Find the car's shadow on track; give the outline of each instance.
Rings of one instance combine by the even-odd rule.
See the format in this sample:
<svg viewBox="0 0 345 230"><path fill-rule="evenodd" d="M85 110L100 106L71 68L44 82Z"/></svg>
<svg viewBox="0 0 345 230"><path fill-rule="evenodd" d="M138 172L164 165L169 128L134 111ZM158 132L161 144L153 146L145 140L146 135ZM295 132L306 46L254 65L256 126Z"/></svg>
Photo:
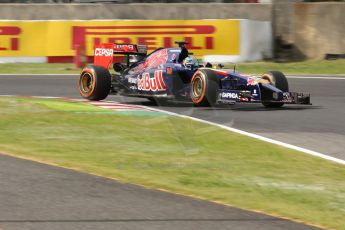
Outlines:
<svg viewBox="0 0 345 230"><path fill-rule="evenodd" d="M200 110L208 111L209 110L219 110L242 111L256 111L254 112L263 111L261 112L268 111L294 111L303 110L320 109L324 108L322 106L308 105L284 105L283 107L277 108L267 108L260 104L246 104L224 105L219 105L212 107L205 107L195 106L190 102L182 102L166 101L162 102L142 101L138 101L134 102L126 102L127 104L131 104L147 106L154 108L161 109L172 107L181 108L194 108Z"/></svg>
<svg viewBox="0 0 345 230"><path fill-rule="evenodd" d="M263 111L261 112L268 111L295 111L304 110L319 109L323 108L321 106L303 105L295 106L297 105L284 105L283 107L277 108L267 108L261 105L247 105L239 104L241 105L224 106L209 108L203 108L206 110L211 110L215 109L222 110L241 111L253 111L258 112Z"/></svg>

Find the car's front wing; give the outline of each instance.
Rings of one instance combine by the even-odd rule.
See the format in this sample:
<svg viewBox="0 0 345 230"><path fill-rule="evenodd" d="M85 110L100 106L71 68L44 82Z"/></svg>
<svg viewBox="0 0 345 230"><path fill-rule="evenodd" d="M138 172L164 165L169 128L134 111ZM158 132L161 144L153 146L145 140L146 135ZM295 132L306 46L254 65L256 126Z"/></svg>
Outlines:
<svg viewBox="0 0 345 230"><path fill-rule="evenodd" d="M224 104L234 104L239 102L244 103L262 103L261 97L257 97L257 95L254 96L250 91L242 90L231 90L221 89L217 91L217 103ZM273 92L273 95L272 100L266 100L263 102L273 103L296 104L298 104L311 105L310 100L310 95L309 93L287 92Z"/></svg>

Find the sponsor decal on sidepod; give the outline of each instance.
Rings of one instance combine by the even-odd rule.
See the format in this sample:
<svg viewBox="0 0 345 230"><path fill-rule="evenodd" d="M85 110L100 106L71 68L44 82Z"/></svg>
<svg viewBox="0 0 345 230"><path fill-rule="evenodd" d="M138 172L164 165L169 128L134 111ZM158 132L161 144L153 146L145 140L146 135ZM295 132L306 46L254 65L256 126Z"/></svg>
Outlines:
<svg viewBox="0 0 345 230"><path fill-rule="evenodd" d="M236 93L227 92L223 92L221 96L223 97L221 98L239 99L238 98L238 94Z"/></svg>
<svg viewBox="0 0 345 230"><path fill-rule="evenodd" d="M152 92L158 91L162 91L166 90L166 86L163 79L163 75L162 70L158 70L154 72L154 76L155 77L151 78L149 73L146 72L137 78L138 81L137 82L138 90L147 91L154 91Z"/></svg>

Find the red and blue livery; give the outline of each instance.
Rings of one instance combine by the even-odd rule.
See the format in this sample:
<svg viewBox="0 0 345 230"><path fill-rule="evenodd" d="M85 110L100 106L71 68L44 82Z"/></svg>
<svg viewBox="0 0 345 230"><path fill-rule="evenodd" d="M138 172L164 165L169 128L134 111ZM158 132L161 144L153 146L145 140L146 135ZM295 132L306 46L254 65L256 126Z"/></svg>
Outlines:
<svg viewBox="0 0 345 230"><path fill-rule="evenodd" d="M110 94L118 94L126 96L143 97L152 101L167 100L190 101L197 106L212 106L223 103L229 104L240 103L261 103L267 107L280 107L285 104L310 104L310 93L303 93L289 92L288 80L280 71L270 71L260 76L253 76L239 73L235 69L227 70L221 65L214 69L210 63L202 64L188 51L186 42L176 42L178 47L157 49L148 55L146 45L104 43L96 46L94 54L94 65L87 66L82 70L79 80L79 91L82 97L91 100L103 100ZM114 56L122 56L123 61L114 62ZM114 70L113 75L109 71L111 64Z"/></svg>

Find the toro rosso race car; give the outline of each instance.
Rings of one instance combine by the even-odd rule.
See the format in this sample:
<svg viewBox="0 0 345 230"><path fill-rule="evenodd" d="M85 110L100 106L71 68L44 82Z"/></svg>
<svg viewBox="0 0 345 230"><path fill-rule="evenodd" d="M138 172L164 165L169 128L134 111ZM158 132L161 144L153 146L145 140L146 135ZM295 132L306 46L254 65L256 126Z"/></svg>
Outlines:
<svg viewBox="0 0 345 230"><path fill-rule="evenodd" d="M104 43L96 46L94 53L94 65L87 66L82 71L79 80L79 91L82 97L91 100L103 100L110 94L118 94L128 96L143 97L152 101L165 100L175 100L190 101L197 106L212 106L222 103L233 104L238 102L253 103L261 103L267 107L280 107L284 104L310 104L310 94L304 93L289 92L288 82L283 73L276 71L270 71L258 77L238 73L235 69L231 70L222 69L222 64L217 68L212 68L212 64L208 63L203 65L186 49L186 42L176 42L179 46L175 48L160 48L147 55L147 49L146 45ZM113 63L114 55L122 55L123 61ZM109 69L112 63L115 74L110 74Z"/></svg>

